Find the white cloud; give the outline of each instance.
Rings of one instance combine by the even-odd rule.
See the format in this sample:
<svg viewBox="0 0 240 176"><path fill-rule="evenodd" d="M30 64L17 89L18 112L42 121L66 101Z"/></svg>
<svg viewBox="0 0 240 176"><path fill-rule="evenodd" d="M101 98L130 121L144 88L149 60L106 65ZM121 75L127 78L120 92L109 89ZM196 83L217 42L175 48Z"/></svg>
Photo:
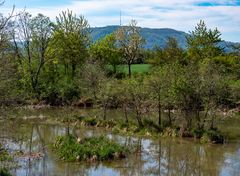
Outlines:
<svg viewBox="0 0 240 176"><path fill-rule="evenodd" d="M42 13L47 16L53 19L63 10L69 9L78 14L83 14L88 20L91 26L101 26L119 24L119 12L122 11L122 20L126 25L130 19L136 19L141 27L152 27L156 28L160 27L169 28L186 31L193 30L197 22L201 19L205 20L208 26L212 28L217 26L223 34L224 39L229 40L240 41L240 6L233 6L237 4L237 0L208 0L207 3L218 4L218 6L197 6L197 4L206 2L206 0L131 0L74 0L67 5L61 5L53 7L48 7L28 8L27 11L35 15L38 13ZM239 35L235 37L229 33L235 33ZM4 13L11 9L3 9L2 12ZM21 11L21 8L17 9Z"/></svg>

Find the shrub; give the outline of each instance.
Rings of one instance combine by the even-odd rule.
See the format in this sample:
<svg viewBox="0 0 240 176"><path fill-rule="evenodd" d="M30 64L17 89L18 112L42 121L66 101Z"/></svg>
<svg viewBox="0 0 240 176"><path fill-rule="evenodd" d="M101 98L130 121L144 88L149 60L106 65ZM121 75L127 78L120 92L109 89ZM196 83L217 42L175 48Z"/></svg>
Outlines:
<svg viewBox="0 0 240 176"><path fill-rule="evenodd" d="M177 137L178 136L177 131L177 130L173 128L168 127L166 128L165 128L162 134L162 136L167 137Z"/></svg>
<svg viewBox="0 0 240 176"><path fill-rule="evenodd" d="M220 144L224 143L224 138L222 134L216 129L211 129L207 131L206 131L201 138L201 143L208 143L210 142L216 144Z"/></svg>
<svg viewBox="0 0 240 176"><path fill-rule="evenodd" d="M57 154L62 160L71 161L90 161L88 162L99 161L117 159L124 158L126 153L129 152L127 148L120 145L103 136L97 137L83 138L85 139L76 138L70 135L66 136L62 136L57 138L53 146Z"/></svg>
<svg viewBox="0 0 240 176"><path fill-rule="evenodd" d="M9 154L7 151L6 149L5 151L4 147L3 149L0 143L0 162L7 161L12 161L13 159Z"/></svg>
<svg viewBox="0 0 240 176"><path fill-rule="evenodd" d="M86 126L95 126L97 124L97 120L94 116L93 118L91 117L87 117L89 118L84 118L83 121L84 122Z"/></svg>
<svg viewBox="0 0 240 176"><path fill-rule="evenodd" d="M156 131L162 131L162 128L160 127L158 127L160 126L155 123L154 122L153 120L149 119L144 119L143 122L144 126L149 129L154 131L158 130Z"/></svg>
<svg viewBox="0 0 240 176"><path fill-rule="evenodd" d="M11 174L10 174L8 169L4 168L1 168L0 171L0 176L11 176Z"/></svg>
<svg viewBox="0 0 240 176"><path fill-rule="evenodd" d="M199 138L203 137L203 135L205 131L202 129L196 128L192 130L192 132L195 138Z"/></svg>
<svg viewBox="0 0 240 176"><path fill-rule="evenodd" d="M207 131L207 135L212 143L221 143L221 145L224 141L224 138L222 134L216 129L211 129Z"/></svg>

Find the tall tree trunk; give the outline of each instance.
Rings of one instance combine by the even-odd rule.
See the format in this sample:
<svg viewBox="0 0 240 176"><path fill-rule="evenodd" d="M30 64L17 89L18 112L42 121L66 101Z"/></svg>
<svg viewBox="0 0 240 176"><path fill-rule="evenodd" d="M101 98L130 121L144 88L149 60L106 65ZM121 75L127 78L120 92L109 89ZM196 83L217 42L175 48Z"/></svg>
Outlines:
<svg viewBox="0 0 240 176"><path fill-rule="evenodd" d="M161 112L161 108L160 95L158 97L158 123L160 128L162 124L162 117Z"/></svg>
<svg viewBox="0 0 240 176"><path fill-rule="evenodd" d="M210 129L214 129L214 115L212 115L211 118L211 123L210 121L211 125L210 123Z"/></svg>
<svg viewBox="0 0 240 176"><path fill-rule="evenodd" d="M68 117L67 118L67 123L66 132L66 136L69 136L70 134L70 121Z"/></svg>
<svg viewBox="0 0 240 176"><path fill-rule="evenodd" d="M139 126L140 128L144 126L142 122L142 120L139 112L136 113L136 118Z"/></svg>
<svg viewBox="0 0 240 176"><path fill-rule="evenodd" d="M185 117L187 121L187 128L190 129L192 128L192 119L188 111L189 110L185 110Z"/></svg>
<svg viewBox="0 0 240 176"><path fill-rule="evenodd" d="M171 110L172 109L168 108L168 112L169 124L170 128L172 125L172 119L171 114Z"/></svg>
<svg viewBox="0 0 240 176"><path fill-rule="evenodd" d="M125 117L125 121L128 125L128 120L127 107L128 106L124 105L124 113Z"/></svg>
<svg viewBox="0 0 240 176"><path fill-rule="evenodd" d="M117 70L115 63L113 66L113 73L116 74Z"/></svg>
<svg viewBox="0 0 240 176"><path fill-rule="evenodd" d="M105 103L103 109L103 120L106 120L107 108L107 103Z"/></svg>
<svg viewBox="0 0 240 176"><path fill-rule="evenodd" d="M131 77L131 65L132 64L128 63L128 75L130 79Z"/></svg>
<svg viewBox="0 0 240 176"><path fill-rule="evenodd" d="M72 73L71 77L72 75L72 81L74 79L76 70L76 66L75 63L72 63Z"/></svg>
<svg viewBox="0 0 240 176"><path fill-rule="evenodd" d="M196 114L197 124L198 129L202 129L201 128L202 124L201 126L200 112L199 110L196 110Z"/></svg>

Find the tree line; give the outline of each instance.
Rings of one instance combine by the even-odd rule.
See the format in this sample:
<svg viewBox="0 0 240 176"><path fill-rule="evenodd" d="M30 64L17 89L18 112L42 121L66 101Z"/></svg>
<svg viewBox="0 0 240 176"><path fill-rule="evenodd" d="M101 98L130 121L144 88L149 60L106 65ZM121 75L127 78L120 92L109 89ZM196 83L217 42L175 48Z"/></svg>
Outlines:
<svg viewBox="0 0 240 176"><path fill-rule="evenodd" d="M34 16L26 12L22 12L15 16L4 17L0 14L0 75L1 79L0 88L0 97L3 102L11 101L25 103L37 103L41 102L52 105L70 105L75 104L81 99L89 99L96 105L103 109L103 118L106 119L106 111L111 108L122 108L125 113L125 122L129 121L128 116L129 112L134 112L134 116L139 126L144 126L143 119L150 112L156 112L158 118L157 122L159 126L163 126L162 112L167 110L168 116L167 126L172 126L174 122L171 112L176 109L184 113L184 121L187 128L191 128L193 121L196 121L197 129L203 129L207 126L214 129L215 111L220 108L236 108L240 102L240 44L234 45L231 53L226 53L219 43L221 39L221 32L217 29L208 29L204 21L200 21L192 32L186 36L187 49L182 49L175 38L169 37L164 48L156 47L151 50L144 49L145 40L141 35L141 28L137 26L137 22L133 19L127 26L121 26L114 32L94 42L91 38L91 28L84 16L77 16L71 11L63 11L54 22L42 14ZM146 63L152 65L148 73L132 73L131 68L133 63ZM128 66L128 74L119 72L119 67L124 64Z"/></svg>

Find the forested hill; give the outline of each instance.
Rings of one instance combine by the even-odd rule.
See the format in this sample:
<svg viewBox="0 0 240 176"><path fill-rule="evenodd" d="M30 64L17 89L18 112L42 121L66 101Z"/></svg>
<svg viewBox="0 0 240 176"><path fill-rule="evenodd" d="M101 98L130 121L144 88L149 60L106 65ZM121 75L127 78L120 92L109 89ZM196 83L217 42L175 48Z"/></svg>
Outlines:
<svg viewBox="0 0 240 176"><path fill-rule="evenodd" d="M166 43L168 37L172 37L176 38L179 43L179 46L185 49L186 47L186 40L185 36L188 35L187 33L168 28L154 28L156 29L148 28L141 28L141 35L143 36L146 41L145 48L147 49L151 49L155 46L157 46L164 47ZM104 27L97 27L91 28L92 33L93 41L95 41L115 31L120 26L108 26ZM225 51L231 51L231 47L230 46L234 43L230 42L226 42L224 41L220 44L224 49L225 47Z"/></svg>

